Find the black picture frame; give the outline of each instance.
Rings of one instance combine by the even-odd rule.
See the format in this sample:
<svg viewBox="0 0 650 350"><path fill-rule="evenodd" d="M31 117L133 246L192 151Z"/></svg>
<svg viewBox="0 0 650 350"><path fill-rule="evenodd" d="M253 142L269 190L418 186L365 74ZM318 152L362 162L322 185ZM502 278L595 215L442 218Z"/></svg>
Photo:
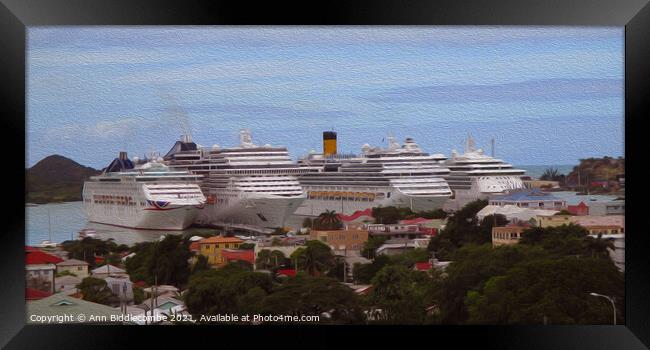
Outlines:
<svg viewBox="0 0 650 350"><path fill-rule="evenodd" d="M179 338L186 347L193 340L208 346L214 338L214 346L240 346L258 342L255 346L265 347L288 346L323 347L426 346L446 346L463 347L473 342L474 346L499 348L604 349L643 349L650 343L650 290L648 286L650 261L648 237L644 230L650 223L643 211L648 197L644 182L647 138L643 123L650 98L650 5L644 0L622 2L614 0L537 1L533 0L455 1L356 1L331 3L325 2L271 2L169 1L0 0L0 67L1 73L0 96L4 169L5 179L3 191L8 200L2 216L5 224L0 245L0 345L12 349L35 348L113 348L134 346L136 336L152 347ZM627 166L626 226L629 233L626 256L626 324L617 326L521 326L341 327L206 327L200 326L182 327L75 326L69 325L26 326L24 288L24 221L25 173L20 164L25 164L25 154L19 151L25 143L25 35L27 26L62 25L209 25L229 24L266 25L359 25L542 25L625 26L625 154Z"/></svg>

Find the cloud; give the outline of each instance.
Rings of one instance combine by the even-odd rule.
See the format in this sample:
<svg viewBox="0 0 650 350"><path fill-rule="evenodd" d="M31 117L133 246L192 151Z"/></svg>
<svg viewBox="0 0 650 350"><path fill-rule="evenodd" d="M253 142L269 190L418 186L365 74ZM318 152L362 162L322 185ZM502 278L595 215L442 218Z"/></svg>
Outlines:
<svg viewBox="0 0 650 350"><path fill-rule="evenodd" d="M53 128L46 131L46 136L63 140L78 139L111 139L128 137L135 134L137 125L143 122L141 118L122 118L108 121L99 121L93 124L74 124Z"/></svg>
<svg viewBox="0 0 650 350"><path fill-rule="evenodd" d="M397 88L366 98L375 102L400 103L430 103L439 104L485 102L550 102L592 100L610 98L623 97L623 81L619 79L542 79L511 83L490 85L445 85Z"/></svg>

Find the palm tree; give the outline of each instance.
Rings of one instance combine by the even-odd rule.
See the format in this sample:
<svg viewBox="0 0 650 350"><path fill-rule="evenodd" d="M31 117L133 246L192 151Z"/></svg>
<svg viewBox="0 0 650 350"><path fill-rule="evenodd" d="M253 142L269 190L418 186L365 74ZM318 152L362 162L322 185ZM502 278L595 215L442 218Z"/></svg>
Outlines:
<svg viewBox="0 0 650 350"><path fill-rule="evenodd" d="M322 229L337 229L340 223L340 220L336 211L332 210L326 210L325 212L321 213L317 219L318 227Z"/></svg>

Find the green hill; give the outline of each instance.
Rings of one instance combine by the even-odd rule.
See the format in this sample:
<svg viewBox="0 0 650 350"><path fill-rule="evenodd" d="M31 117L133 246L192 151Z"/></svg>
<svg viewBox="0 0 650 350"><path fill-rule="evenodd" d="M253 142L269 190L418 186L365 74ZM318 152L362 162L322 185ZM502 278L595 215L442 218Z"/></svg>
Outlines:
<svg viewBox="0 0 650 350"><path fill-rule="evenodd" d="M620 190L618 183L617 178L625 173L625 160L622 156L618 158L608 157L596 158L581 159L579 165L575 166L572 172L567 175L567 184L585 190L588 184L591 191L599 189L591 186L594 181L599 182L608 182L608 192L614 192Z"/></svg>
<svg viewBox="0 0 650 350"><path fill-rule="evenodd" d="M39 204L44 203L66 201L80 201L82 197L83 182L91 176L100 174L102 171L87 167L82 165L68 158L58 155L53 155L45 158L40 161L32 167L26 170L26 202L37 203Z"/></svg>

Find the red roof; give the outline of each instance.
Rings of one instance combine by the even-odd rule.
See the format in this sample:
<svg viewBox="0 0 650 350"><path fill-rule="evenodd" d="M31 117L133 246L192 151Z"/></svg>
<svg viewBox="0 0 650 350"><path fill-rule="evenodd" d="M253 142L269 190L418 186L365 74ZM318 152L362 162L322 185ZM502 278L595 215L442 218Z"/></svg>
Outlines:
<svg viewBox="0 0 650 350"><path fill-rule="evenodd" d="M254 255L254 251L250 249L248 250L243 250L224 249L222 252L222 257L227 261L234 261L241 260L246 261L254 265L255 260Z"/></svg>
<svg viewBox="0 0 650 350"><path fill-rule="evenodd" d="M146 287L147 285L145 281L139 280L141 281L137 281L133 284L136 286L142 288Z"/></svg>
<svg viewBox="0 0 650 350"><path fill-rule="evenodd" d="M197 242L192 242L189 247L190 251L195 252L201 251L200 250L200 242L196 241Z"/></svg>
<svg viewBox="0 0 650 350"><path fill-rule="evenodd" d="M583 202L581 202L577 205L568 205L567 207L567 211L575 215L588 215L589 211L589 207Z"/></svg>
<svg viewBox="0 0 650 350"><path fill-rule="evenodd" d="M415 265L416 270L423 271L427 271L431 269L432 267L432 263L428 262L419 262L415 264Z"/></svg>
<svg viewBox="0 0 650 350"><path fill-rule="evenodd" d="M27 249L32 247L26 247L26 265L41 264L56 264L64 260L57 256L50 254L44 252L36 249L29 250Z"/></svg>
<svg viewBox="0 0 650 350"><path fill-rule="evenodd" d="M51 293L34 289L30 288L26 288L25 290L25 294L26 300L36 300L41 299L47 297L51 295Z"/></svg>
<svg viewBox="0 0 650 350"><path fill-rule="evenodd" d="M98 264L103 263L105 259L104 258L99 256L95 256L95 263Z"/></svg>
<svg viewBox="0 0 650 350"><path fill-rule="evenodd" d="M419 217L417 218L409 219L400 221L400 224L409 225L417 224L422 222L429 221L429 219Z"/></svg>
<svg viewBox="0 0 650 350"><path fill-rule="evenodd" d="M292 277L296 276L296 270L294 269L280 269L282 270L278 270L277 273L278 276L282 275L286 275L287 276Z"/></svg>

